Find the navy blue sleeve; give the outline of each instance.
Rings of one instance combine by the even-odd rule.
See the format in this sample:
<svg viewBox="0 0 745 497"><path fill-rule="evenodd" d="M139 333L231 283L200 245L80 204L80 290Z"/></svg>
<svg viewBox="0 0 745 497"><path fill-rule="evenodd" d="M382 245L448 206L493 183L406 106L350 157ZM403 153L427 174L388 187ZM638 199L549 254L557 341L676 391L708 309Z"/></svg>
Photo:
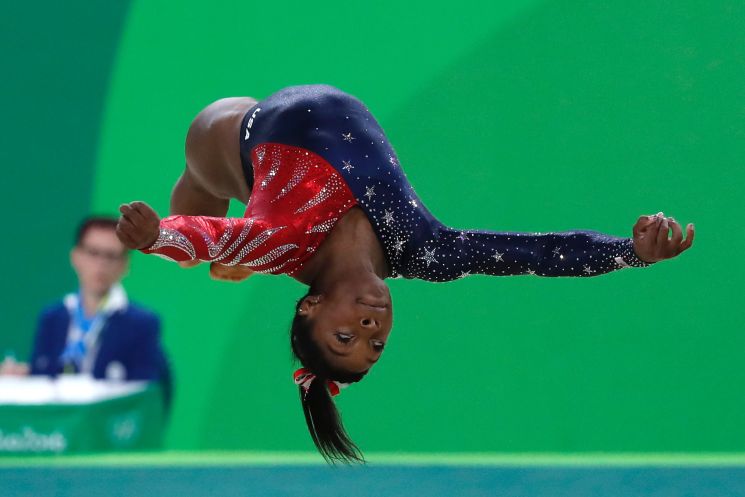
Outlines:
<svg viewBox="0 0 745 497"><path fill-rule="evenodd" d="M474 274L501 276L525 274L552 277L566 276L581 277L596 276L627 267L642 267L650 265L638 259L634 252L632 239L620 238L592 231L574 231L550 233L529 233L495 232L476 230L459 230L443 227L427 242L418 247L416 256L410 260L409 274L413 277L431 281L447 281L462 278Z"/></svg>

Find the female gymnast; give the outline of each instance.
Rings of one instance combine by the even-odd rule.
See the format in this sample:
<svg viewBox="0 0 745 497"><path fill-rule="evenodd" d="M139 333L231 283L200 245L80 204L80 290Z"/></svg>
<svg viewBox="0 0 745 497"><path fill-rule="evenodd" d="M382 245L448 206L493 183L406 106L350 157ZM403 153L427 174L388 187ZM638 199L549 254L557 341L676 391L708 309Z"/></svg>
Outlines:
<svg viewBox="0 0 745 497"><path fill-rule="evenodd" d="M297 303L291 329L291 348L302 367L294 375L310 435L322 455L329 461L362 461L361 453L346 433L331 397L347 384L360 381L381 356L392 327L392 301L384 279L401 277L443 282L478 274L594 277L620 268L641 267L676 256L691 246L695 228L689 223L685 239L679 223L661 214L640 217L633 227L633 238L620 238L590 231L546 233L495 232L457 229L443 225L428 211L410 185L391 146L378 123L359 100L330 86L314 85L285 88L261 101L248 98L229 98L212 103L194 119L186 139L186 168L172 191L170 217L162 219L143 201L121 205L118 235L128 247L172 259L186 266L208 260L214 278L238 281L253 273L286 274L310 288ZM231 197L248 204L243 218L225 218Z"/></svg>

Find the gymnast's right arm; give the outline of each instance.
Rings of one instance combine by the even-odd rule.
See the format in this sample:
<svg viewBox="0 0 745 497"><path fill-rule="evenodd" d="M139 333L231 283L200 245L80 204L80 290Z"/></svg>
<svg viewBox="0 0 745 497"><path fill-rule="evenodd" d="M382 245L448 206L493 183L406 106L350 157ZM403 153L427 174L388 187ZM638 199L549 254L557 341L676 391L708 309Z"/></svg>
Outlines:
<svg viewBox="0 0 745 497"><path fill-rule="evenodd" d="M117 235L128 248L139 250L149 254L156 254L177 262L194 261L218 262L224 265L237 265L251 248L251 240L246 236L253 225L259 228L260 223L251 218L230 218L199 216L172 216L162 219L150 206L143 202L134 202L120 206L121 215L117 227ZM264 230L263 233L271 232L273 230Z"/></svg>

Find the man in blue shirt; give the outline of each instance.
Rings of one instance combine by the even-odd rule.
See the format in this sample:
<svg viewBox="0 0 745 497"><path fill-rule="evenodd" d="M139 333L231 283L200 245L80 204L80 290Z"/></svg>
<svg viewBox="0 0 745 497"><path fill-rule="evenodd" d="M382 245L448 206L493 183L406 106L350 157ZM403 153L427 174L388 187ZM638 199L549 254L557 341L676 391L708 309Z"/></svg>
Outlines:
<svg viewBox="0 0 745 497"><path fill-rule="evenodd" d="M120 281L127 271L129 264L128 251L116 236L116 219L102 217L91 217L84 220L78 228L74 247L71 251L71 263L79 282L78 291L67 295L61 300L44 309L40 314L30 364L25 369L29 374L55 377L62 373L78 373L89 374L98 379L130 381L139 380L160 381L165 387L167 398L170 390L170 372L160 338L160 321L154 313L129 301ZM24 374L24 367L17 365L8 373Z"/></svg>

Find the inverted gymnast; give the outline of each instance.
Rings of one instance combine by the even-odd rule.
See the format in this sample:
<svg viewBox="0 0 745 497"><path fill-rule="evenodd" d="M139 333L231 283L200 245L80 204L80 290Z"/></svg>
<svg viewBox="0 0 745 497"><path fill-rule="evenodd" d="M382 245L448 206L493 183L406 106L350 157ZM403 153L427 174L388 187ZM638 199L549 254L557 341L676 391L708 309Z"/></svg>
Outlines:
<svg viewBox="0 0 745 497"><path fill-rule="evenodd" d="M143 201L121 205L118 236L129 247L162 256L188 266L207 260L214 278L239 281L254 273L286 274L310 288L297 303L291 329L291 348L302 367L294 375L310 435L321 454L329 461L361 461L361 453L345 431L331 396L347 385L361 380L380 358L392 327L392 301L384 279L401 277L443 282L478 274L594 277L620 268L641 267L676 256L691 246L694 236L693 224L687 225L685 238L680 223L661 214L640 217L632 228L633 238L619 238L591 231L527 233L462 230L443 225L426 208L409 183L384 132L365 106L358 99L326 85L288 87L259 102L251 98L230 98L217 101L200 112L191 125L186 140L186 168L172 191L169 217L162 219ZM232 197L247 205L244 218L225 218Z"/></svg>

